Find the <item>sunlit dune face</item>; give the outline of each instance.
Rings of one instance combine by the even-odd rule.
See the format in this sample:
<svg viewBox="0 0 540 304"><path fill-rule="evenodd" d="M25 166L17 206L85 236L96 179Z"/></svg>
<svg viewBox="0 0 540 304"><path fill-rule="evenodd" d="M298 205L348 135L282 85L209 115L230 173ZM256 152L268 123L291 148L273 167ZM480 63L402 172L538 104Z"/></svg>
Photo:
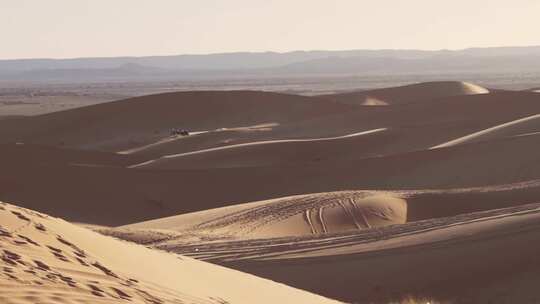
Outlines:
<svg viewBox="0 0 540 304"><path fill-rule="evenodd" d="M370 96L368 96L367 98L366 96L364 103L363 101L362 105L367 106L384 106L388 105L388 103L378 98Z"/></svg>
<svg viewBox="0 0 540 304"><path fill-rule="evenodd" d="M407 216L407 205L405 200L385 195L375 195L362 198L353 196L344 199L338 198L321 207L315 208L307 211L306 215L311 217L310 221L313 228L313 233L336 233L384 226L405 223Z"/></svg>
<svg viewBox="0 0 540 304"><path fill-rule="evenodd" d="M491 92L489 90L485 88L471 83L466 82L462 82L464 83L461 83L463 87L464 94L487 94Z"/></svg>
<svg viewBox="0 0 540 304"><path fill-rule="evenodd" d="M198 231L211 231L212 233L227 232L248 238L311 235L318 235L328 233L337 233L405 223L407 219L407 204L404 199L386 194L361 191L345 191L290 197L276 200L237 212L228 214L200 224L195 227Z"/></svg>

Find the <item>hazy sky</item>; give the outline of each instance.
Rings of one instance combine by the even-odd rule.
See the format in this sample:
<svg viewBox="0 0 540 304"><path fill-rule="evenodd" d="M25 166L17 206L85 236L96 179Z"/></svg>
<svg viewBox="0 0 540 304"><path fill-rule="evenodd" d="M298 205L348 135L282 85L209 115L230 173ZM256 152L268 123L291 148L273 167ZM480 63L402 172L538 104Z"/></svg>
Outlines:
<svg viewBox="0 0 540 304"><path fill-rule="evenodd" d="M189 53L206 53L240 51L279 51L325 49L377 49L386 48L453 49L481 46L540 45L540 0L275 0L0 0L0 58L115 56L126 55L159 55Z"/></svg>

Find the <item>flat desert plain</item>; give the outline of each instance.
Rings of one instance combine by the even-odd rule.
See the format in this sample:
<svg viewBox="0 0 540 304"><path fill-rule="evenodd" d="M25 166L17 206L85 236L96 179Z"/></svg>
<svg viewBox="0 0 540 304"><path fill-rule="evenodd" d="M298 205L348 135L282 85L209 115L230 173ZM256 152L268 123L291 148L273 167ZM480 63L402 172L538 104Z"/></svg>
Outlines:
<svg viewBox="0 0 540 304"><path fill-rule="evenodd" d="M202 91L172 92L131 98L31 116L4 117L0 122L0 215L0 303L412 303L539 303L540 267L540 93L533 90L516 91L491 89L467 82L447 81L316 96L305 96L259 91Z"/></svg>

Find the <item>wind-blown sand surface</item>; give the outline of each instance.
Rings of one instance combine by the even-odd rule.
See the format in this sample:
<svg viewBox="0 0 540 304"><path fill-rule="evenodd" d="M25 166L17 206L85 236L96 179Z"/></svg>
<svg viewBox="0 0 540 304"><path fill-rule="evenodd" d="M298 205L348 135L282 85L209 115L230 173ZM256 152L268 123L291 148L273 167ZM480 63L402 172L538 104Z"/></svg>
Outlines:
<svg viewBox="0 0 540 304"><path fill-rule="evenodd" d="M9 251L25 258L51 254L50 268L78 282L72 291L78 296L92 296L92 291L111 297L123 297L113 287L130 294L132 301L144 300L144 293L121 289L123 281L111 278L101 292L86 284L88 274L57 263L45 244L68 251L56 234L79 247L120 277L136 277L144 291L167 300L179 295L193 297L195 303L210 301L259 303L258 298L244 299L235 298L241 287L218 287L224 281L250 286L252 277L217 267L220 279L199 289L187 283L177 286L185 265L205 265L213 274L212 266L154 250L166 250L217 263L344 301L386 303L413 297L461 303L537 303L539 298L532 283L539 279L537 235L540 188L540 95L534 92L489 90L469 83L437 82L360 92L311 97L249 91L168 93L141 97L31 117L0 120L0 200L76 222L105 234L146 245L147 249L99 235L47 216L45 226L55 234L41 235L27 227L16 233L1 220L0 224L15 238L27 237L41 246L19 245L9 238ZM309 303L326 300L257 278L253 292L281 297L277 302ZM151 266L164 272L163 278L146 277L120 259L129 252L148 263L140 270L154 275ZM10 211L24 210L22 216L41 221L37 213L3 204L8 220L26 221ZM190 136L170 136L170 128L188 129ZM189 278L206 278L208 274L202 271ZM20 282L10 280L5 292ZM33 273L21 271L25 279ZM102 252L109 244L114 250Z"/></svg>
<svg viewBox="0 0 540 304"><path fill-rule="evenodd" d="M0 204L0 264L2 269L0 273L0 303L7 303L153 303L284 303L290 301L301 303L336 303L330 300L266 280L184 257L148 249L144 247L112 239L73 225L59 219L8 204Z"/></svg>

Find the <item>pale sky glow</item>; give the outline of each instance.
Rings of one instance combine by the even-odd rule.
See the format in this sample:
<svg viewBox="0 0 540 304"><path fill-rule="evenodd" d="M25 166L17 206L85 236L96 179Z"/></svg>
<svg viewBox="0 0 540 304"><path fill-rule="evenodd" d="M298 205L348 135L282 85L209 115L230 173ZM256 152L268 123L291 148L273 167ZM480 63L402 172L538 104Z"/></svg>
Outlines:
<svg viewBox="0 0 540 304"><path fill-rule="evenodd" d="M266 51L362 49L458 49L472 47L540 45L540 0L357 0L0 0L0 59L21 58L55 58L158 55L244 51Z"/></svg>

